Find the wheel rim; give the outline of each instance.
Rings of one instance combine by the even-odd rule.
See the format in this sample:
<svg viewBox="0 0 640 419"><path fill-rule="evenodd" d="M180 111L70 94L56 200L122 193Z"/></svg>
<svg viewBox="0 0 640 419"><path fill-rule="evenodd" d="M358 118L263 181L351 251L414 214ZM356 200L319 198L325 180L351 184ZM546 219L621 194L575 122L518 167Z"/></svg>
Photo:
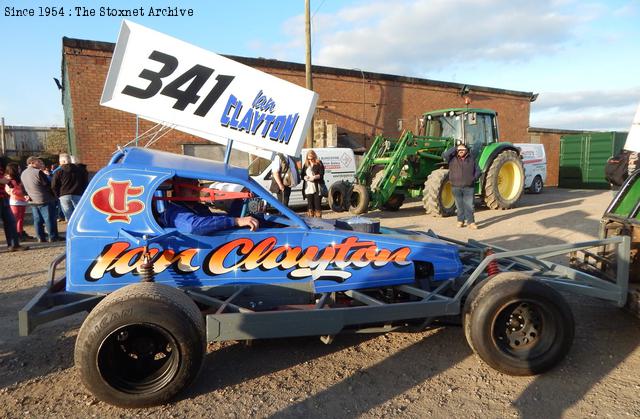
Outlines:
<svg viewBox="0 0 640 419"><path fill-rule="evenodd" d="M542 188L542 182L539 178L535 178L534 181L534 191L539 193Z"/></svg>
<svg viewBox="0 0 640 419"><path fill-rule="evenodd" d="M175 378L179 369L180 359L178 345L174 337L164 329L156 325L150 324L134 324L121 327L107 336L100 346L97 359L98 369L102 377L110 386L119 391L131 394L148 394L161 390Z"/></svg>
<svg viewBox="0 0 640 419"><path fill-rule="evenodd" d="M455 203L454 195L453 194L451 184L448 180L443 185L441 189L440 199L441 199L442 205L446 210L453 207Z"/></svg>
<svg viewBox="0 0 640 419"><path fill-rule="evenodd" d="M504 199L509 200L513 199L519 194L519 187L522 181L522 175L517 164L512 161L508 161L503 164L498 173L498 190L500 194Z"/></svg>
<svg viewBox="0 0 640 419"><path fill-rule="evenodd" d="M498 313L492 326L492 337L497 347L503 352L520 359L533 359L545 353L552 347L558 331L552 319L552 314L542 306L532 301L524 301L520 300L505 305Z"/></svg>

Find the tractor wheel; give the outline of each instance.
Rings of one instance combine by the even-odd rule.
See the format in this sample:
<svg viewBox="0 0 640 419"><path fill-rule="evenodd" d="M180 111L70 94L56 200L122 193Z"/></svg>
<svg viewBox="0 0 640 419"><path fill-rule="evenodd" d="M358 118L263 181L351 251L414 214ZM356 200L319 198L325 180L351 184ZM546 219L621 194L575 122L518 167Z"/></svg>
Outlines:
<svg viewBox="0 0 640 419"><path fill-rule="evenodd" d="M533 180L531 185L529 188L529 192L533 194L538 194L542 192L543 186L543 182L541 177L540 176L536 176Z"/></svg>
<svg viewBox="0 0 640 419"><path fill-rule="evenodd" d="M335 212L343 212L347 210L347 194L349 189L349 185L344 182L336 182L331 185L328 194L328 203L331 210Z"/></svg>
<svg viewBox="0 0 640 419"><path fill-rule="evenodd" d="M551 287L527 275L505 272L492 277L477 285L468 296L464 308L463 319L466 338L473 351L478 354L483 361L498 371L512 375L535 375L551 369L566 356L572 344L575 326L573 316L569 307L561 295Z"/></svg>
<svg viewBox="0 0 640 419"><path fill-rule="evenodd" d="M433 171L427 178L423 192L423 205L427 213L437 216L447 217L455 214L456 205L449 180L449 169L439 169Z"/></svg>
<svg viewBox="0 0 640 419"><path fill-rule="evenodd" d="M371 169L366 177L367 185L372 185L376 182L375 180L377 174L378 176L378 173L384 172L385 166L386 165L372 165Z"/></svg>
<svg viewBox="0 0 640 419"><path fill-rule="evenodd" d="M488 208L493 209L509 209L513 207L522 195L524 183L524 171L522 162L515 151L507 150L499 154L492 162L487 172L484 188L484 201Z"/></svg>
<svg viewBox="0 0 640 419"><path fill-rule="evenodd" d="M145 407L167 403L195 379L201 367L206 350L205 323L201 313L193 301L179 289L156 283L137 283L122 288L105 297L91 312L84 322L78 335L75 348L75 362L85 387L100 400L116 406L131 408Z"/></svg>
<svg viewBox="0 0 640 419"><path fill-rule="evenodd" d="M400 193L394 193L389 199L382 207L386 210L393 211L398 211L399 209L402 205L405 199L405 195Z"/></svg>
<svg viewBox="0 0 640 419"><path fill-rule="evenodd" d="M354 184L351 189L348 195L349 209L351 213L356 215L366 213L368 209L370 199L368 191L365 185L358 184Z"/></svg>

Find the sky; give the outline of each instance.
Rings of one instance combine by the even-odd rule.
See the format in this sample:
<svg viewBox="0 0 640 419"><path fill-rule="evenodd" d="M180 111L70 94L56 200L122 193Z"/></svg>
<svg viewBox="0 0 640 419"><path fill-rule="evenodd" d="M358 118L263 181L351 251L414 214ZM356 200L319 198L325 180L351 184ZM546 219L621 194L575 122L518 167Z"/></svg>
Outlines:
<svg viewBox="0 0 640 419"><path fill-rule="evenodd" d="M530 126L540 128L591 130L628 130L640 100L640 0L311 0L312 28L312 64L537 93L539 98L531 105ZM217 53L305 63L304 0L182 1L148 0L64 1L0 0L0 115L7 125L64 126L60 92L52 78L60 78L62 36L115 43L123 16L99 16L107 7L118 10L143 9L144 15L127 19ZM193 16L165 17L149 16L149 8L193 9ZM14 16L22 9L32 9L36 16ZM51 6L65 15L43 16ZM78 16L78 11L94 9L96 16Z"/></svg>

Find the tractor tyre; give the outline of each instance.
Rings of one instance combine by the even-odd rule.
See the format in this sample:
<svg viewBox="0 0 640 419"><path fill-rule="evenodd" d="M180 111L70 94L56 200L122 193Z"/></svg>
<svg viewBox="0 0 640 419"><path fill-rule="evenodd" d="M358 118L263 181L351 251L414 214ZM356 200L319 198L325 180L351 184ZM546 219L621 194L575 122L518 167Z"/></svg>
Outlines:
<svg viewBox="0 0 640 419"><path fill-rule="evenodd" d="M493 209L508 209L513 208L522 195L524 186L524 170L522 162L517 153L512 150L506 150L496 156L487 171L484 186L484 201L488 208Z"/></svg>
<svg viewBox="0 0 640 419"><path fill-rule="evenodd" d="M353 214L357 215L362 214L367 212L368 210L370 199L368 190L365 185L358 184L354 184L348 193L349 211Z"/></svg>
<svg viewBox="0 0 640 419"><path fill-rule="evenodd" d="M405 195L400 193L394 193L383 206L383 209L391 211L398 211L404 202L405 199Z"/></svg>
<svg viewBox="0 0 640 419"><path fill-rule="evenodd" d="M472 350L479 355L482 360L495 369L506 374L522 376L539 374L552 368L564 358L572 345L575 327L573 315L568 305L562 296L550 286L525 274L505 272L494 276L475 286L466 299L463 315L463 319L465 335Z"/></svg>
<svg viewBox="0 0 640 419"><path fill-rule="evenodd" d="M77 337L74 358L82 380L87 389L100 400L119 407L138 408L164 404L171 400L194 380L200 370L206 352L205 321L196 304L183 292L167 285L152 283L137 283L122 288L105 297L90 313L84 322Z"/></svg>
<svg viewBox="0 0 640 419"><path fill-rule="evenodd" d="M435 216L446 217L454 215L456 210L455 201L449 180L449 169L439 169L433 171L427 178L423 192L423 205L427 213Z"/></svg>
<svg viewBox="0 0 640 419"><path fill-rule="evenodd" d="M331 210L335 212L343 212L347 210L347 195L350 187L347 183L343 182L335 182L330 186L328 193L328 203Z"/></svg>
<svg viewBox="0 0 640 419"><path fill-rule="evenodd" d="M373 176L370 183L369 184L371 191L375 192L379 190L382 180L384 176L385 172L384 170L379 170Z"/></svg>
<svg viewBox="0 0 640 419"><path fill-rule="evenodd" d="M383 174L386 165L382 165L378 164L379 165L373 165L370 170L366 177L367 185L371 186L372 185L376 182L375 179L378 174L382 172Z"/></svg>

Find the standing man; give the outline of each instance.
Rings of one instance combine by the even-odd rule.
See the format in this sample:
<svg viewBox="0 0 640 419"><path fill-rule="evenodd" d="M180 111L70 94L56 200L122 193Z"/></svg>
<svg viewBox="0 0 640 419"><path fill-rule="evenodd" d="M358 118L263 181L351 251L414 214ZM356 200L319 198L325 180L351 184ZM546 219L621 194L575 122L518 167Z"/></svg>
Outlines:
<svg viewBox="0 0 640 419"><path fill-rule="evenodd" d="M291 192L291 188L297 186L299 182L299 177L295 162L292 158L281 153L278 153L271 165L272 175L272 182L270 187L270 191L277 194L278 200L286 206L288 206Z"/></svg>
<svg viewBox="0 0 640 419"><path fill-rule="evenodd" d="M458 227L463 227L466 223L469 229L478 229L474 217L474 184L481 174L478 164L470 153L468 147L461 141L457 141L455 147L451 148L443 153L443 158L448 162L449 170L449 179L456 204L457 222Z"/></svg>
<svg viewBox="0 0 640 419"><path fill-rule="evenodd" d="M59 169L53 174L52 181L52 188L55 195L60 201L60 205L66 220L69 221L72 214L88 184L88 173L81 165L73 164L68 153L63 153L59 155Z"/></svg>
<svg viewBox="0 0 640 419"><path fill-rule="evenodd" d="M34 225L38 242L42 243L46 241L45 230L45 225L48 235L48 241L51 242L65 240L58 235L56 215L56 199L51 189L51 186L46 174L42 171L45 167L43 161L36 156L32 156L27 159L27 168L21 173L21 180L27 194L30 198Z"/></svg>

